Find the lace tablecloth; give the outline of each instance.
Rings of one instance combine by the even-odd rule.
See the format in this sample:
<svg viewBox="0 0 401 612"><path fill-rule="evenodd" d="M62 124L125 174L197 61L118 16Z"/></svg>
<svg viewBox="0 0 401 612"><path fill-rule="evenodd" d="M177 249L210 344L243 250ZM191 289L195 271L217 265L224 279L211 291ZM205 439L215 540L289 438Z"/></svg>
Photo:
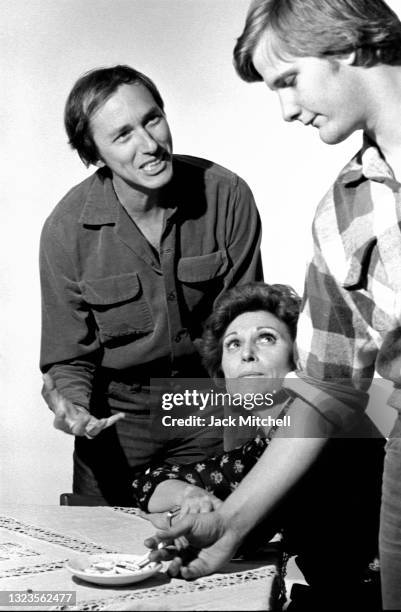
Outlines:
<svg viewBox="0 0 401 612"><path fill-rule="evenodd" d="M64 567L66 560L81 554L110 552L144 554L143 540L154 532L154 527L147 521L127 509L99 507L35 506L2 506L0 510L0 591L50 591L76 591L76 604L71 606L17 606L16 610L32 609L37 610L262 610L275 609L281 586L279 567L279 556L273 552L261 561L243 561L231 562L218 573L190 582L169 578L164 570L145 581L128 586L111 588L89 584L72 577ZM0 610L11 609L0 605Z"/></svg>

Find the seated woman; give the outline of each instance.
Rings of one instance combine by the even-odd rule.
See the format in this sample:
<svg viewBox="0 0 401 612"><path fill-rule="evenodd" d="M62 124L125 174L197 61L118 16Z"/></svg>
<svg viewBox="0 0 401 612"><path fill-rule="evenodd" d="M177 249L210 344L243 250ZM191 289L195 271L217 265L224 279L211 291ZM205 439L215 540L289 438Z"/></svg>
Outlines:
<svg viewBox="0 0 401 612"><path fill-rule="evenodd" d="M219 302L212 316L208 319L203 338L203 361L210 375L215 378L225 377L227 381L227 391L238 378L244 379L240 389L243 393L255 391L256 377L258 378L258 392L265 393L277 378L283 378L293 367L292 348L296 333L296 326L299 313L300 299L291 288L284 285L269 285L262 283L251 283L228 291ZM143 477L133 481L134 500L141 509L151 512L160 512L180 507L180 517L189 511L207 511L215 509L232 491L253 466L266 447L273 430L258 431L256 437L235 449L204 461L185 465L163 465L146 471ZM225 447L232 446L233 433L244 434L239 430L231 431L227 429L225 433ZM282 417L292 398L287 396L276 417ZM274 400L275 408L270 408L269 412L277 412L278 400Z"/></svg>
<svg viewBox="0 0 401 612"><path fill-rule="evenodd" d="M333 586L333 576L347 585L363 579L363 573L377 550L382 462L384 454L384 439L366 417L363 436L353 440L336 438L329 440L317 461L263 526L265 539L280 530L284 532L288 550L298 553L298 564L309 584ZM292 345L295 338L300 299L288 286L253 283L230 290L222 297L207 323L203 345L204 363L212 376L224 375L229 393L238 388L238 381L259 393L271 391L274 380L282 378L293 368ZM253 467L268 445L275 431L269 430L261 433L240 447L201 463L183 466L162 466L147 471L143 478L134 482L134 494L139 507L152 512L159 512L179 507L181 516L187 512L206 512L217 508ZM294 399L287 394L279 408L282 416ZM359 424L358 437L362 434Z"/></svg>

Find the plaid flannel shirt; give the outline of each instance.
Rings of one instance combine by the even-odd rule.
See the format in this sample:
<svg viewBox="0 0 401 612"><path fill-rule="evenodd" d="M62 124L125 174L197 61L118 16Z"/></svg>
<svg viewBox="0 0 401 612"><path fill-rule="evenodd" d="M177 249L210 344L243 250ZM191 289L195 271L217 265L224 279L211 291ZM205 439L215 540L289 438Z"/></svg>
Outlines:
<svg viewBox="0 0 401 612"><path fill-rule="evenodd" d="M343 170L319 206L313 224L314 256L307 269L304 300L299 322L296 347L297 365L296 376L288 379L285 384L322 413L341 414L343 424L355 411L366 407L368 397L367 392L376 370L382 377L394 382L394 390L388 403L401 411L401 236L400 232L401 210L401 187L375 145L365 137L363 148Z"/></svg>

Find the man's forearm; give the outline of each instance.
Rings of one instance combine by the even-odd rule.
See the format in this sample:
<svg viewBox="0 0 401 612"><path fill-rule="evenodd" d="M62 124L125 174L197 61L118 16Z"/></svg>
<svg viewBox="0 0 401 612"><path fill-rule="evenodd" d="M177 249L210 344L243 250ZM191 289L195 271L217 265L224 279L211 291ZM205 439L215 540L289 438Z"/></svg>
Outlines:
<svg viewBox="0 0 401 612"><path fill-rule="evenodd" d="M322 429L321 415L300 400L296 400L287 414L291 420L291 427L277 430L275 436L257 463L238 488L232 493L219 510L226 524L239 535L240 540L263 519L268 517L277 507L286 495L314 463L327 441L330 433L330 423L327 424L325 433L321 435Z"/></svg>
<svg viewBox="0 0 401 612"><path fill-rule="evenodd" d="M325 438L299 438L295 439L283 438L276 438L271 443L250 473L246 476L241 485L224 503L219 511L223 517L226 524L243 537L276 508L284 497L300 479L314 462L327 441Z"/></svg>

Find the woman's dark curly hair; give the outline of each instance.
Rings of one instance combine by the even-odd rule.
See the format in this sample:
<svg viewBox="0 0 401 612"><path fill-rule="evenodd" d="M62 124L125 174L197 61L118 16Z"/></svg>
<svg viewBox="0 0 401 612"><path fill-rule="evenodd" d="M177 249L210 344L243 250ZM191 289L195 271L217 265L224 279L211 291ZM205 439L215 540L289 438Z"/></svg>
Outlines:
<svg viewBox="0 0 401 612"><path fill-rule="evenodd" d="M269 285L261 282L256 282L233 288L225 293L218 301L213 312L206 322L202 342L202 352L203 362L211 377L218 378L224 377L221 367L223 341L223 336L229 324L238 316L246 312L257 311L265 311L274 315L287 326L293 341L296 335L296 328L299 314L301 299L292 288L286 285L278 284Z"/></svg>

